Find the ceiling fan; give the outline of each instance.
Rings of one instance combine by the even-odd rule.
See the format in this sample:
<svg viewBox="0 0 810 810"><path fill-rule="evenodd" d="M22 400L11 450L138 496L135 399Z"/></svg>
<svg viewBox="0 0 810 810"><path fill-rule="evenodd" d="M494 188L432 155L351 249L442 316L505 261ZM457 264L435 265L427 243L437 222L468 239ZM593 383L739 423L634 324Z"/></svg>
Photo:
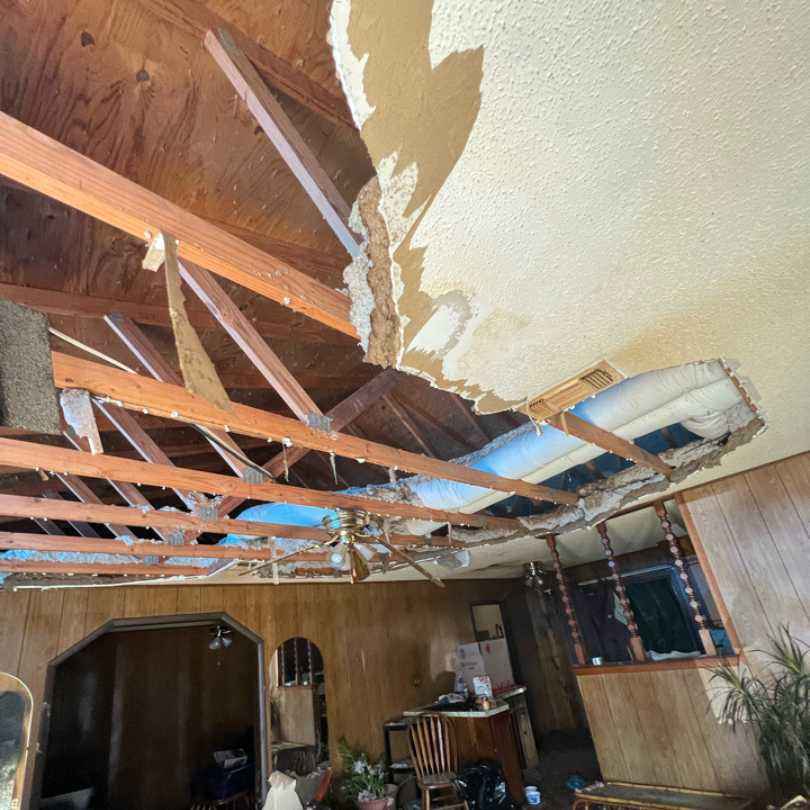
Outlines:
<svg viewBox="0 0 810 810"><path fill-rule="evenodd" d="M251 569L244 573L253 573L281 562L304 551L319 548L331 548L330 563L335 567L341 567L348 558L351 583L365 580L371 573L368 562L359 549L360 545L380 545L387 549L390 554L412 567L438 587L444 587L442 580L430 573L410 555L392 545L386 529L380 534L372 534L368 531L371 523L368 513L360 510L337 509L322 520L322 524L330 536L329 540L311 545Z"/></svg>

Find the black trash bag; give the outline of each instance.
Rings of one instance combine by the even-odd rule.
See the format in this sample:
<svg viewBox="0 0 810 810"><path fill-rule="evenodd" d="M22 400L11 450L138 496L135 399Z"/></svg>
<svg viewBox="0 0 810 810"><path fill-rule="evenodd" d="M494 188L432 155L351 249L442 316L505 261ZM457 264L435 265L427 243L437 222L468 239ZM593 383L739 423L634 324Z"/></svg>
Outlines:
<svg viewBox="0 0 810 810"><path fill-rule="evenodd" d="M457 789L461 795L468 803L470 810L517 810L520 806L510 795L501 764L494 761L482 761L465 767L458 773L455 781Z"/></svg>

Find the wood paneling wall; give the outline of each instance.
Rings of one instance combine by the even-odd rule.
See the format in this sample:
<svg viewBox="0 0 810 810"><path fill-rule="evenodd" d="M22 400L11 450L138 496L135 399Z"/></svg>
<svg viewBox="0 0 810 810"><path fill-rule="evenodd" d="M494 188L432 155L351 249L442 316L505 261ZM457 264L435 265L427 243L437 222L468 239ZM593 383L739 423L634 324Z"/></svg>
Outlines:
<svg viewBox="0 0 810 810"><path fill-rule="evenodd" d="M650 669L635 668L627 672L616 671L578 676L578 681L587 712L603 778L611 780L721 791L746 795L758 795L768 787L756 753L754 740L746 730L731 731L729 727L718 722L711 708L706 681L707 673L695 668L662 669L655 665L647 665Z"/></svg>
<svg viewBox="0 0 810 810"><path fill-rule="evenodd" d="M769 638L787 623L793 634L810 643L810 454L805 453L682 492L677 497L692 543L730 636L750 666L761 664L755 650L769 647ZM755 794L768 787L750 732L741 728L735 733L716 721L708 703L712 688L709 670L681 669L664 671L654 666L644 671L612 672L578 677L604 778Z"/></svg>
<svg viewBox="0 0 810 810"><path fill-rule="evenodd" d="M0 670L19 676L32 690L38 717L48 662L110 619L223 611L264 638L266 667L277 645L291 636L306 636L318 646L324 657L328 719L332 743L342 737L376 755L383 750L381 724L406 708L423 705L453 687L452 662L456 645L473 641L470 604L475 601L500 601L514 585L514 580L473 580L449 582L444 590L427 583L262 585L238 586L169 586L0 592Z"/></svg>
<svg viewBox="0 0 810 810"><path fill-rule="evenodd" d="M692 537L700 560L721 609L730 621L739 644L753 666L758 662L754 650L770 647L769 640L783 625L789 625L791 633L810 643L810 452L799 455L686 491L679 498L682 514Z"/></svg>

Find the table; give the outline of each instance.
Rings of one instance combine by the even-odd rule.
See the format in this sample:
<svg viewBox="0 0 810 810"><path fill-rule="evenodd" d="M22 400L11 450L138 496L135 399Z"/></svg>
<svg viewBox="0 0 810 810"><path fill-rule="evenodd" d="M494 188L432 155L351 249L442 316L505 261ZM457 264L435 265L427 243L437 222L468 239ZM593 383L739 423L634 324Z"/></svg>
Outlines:
<svg viewBox="0 0 810 810"><path fill-rule="evenodd" d="M450 709L439 711L446 717L452 721L459 750L459 760L461 764L483 760L495 760L501 764L510 794L516 802L524 803L523 784L519 743L516 738L510 708L507 704L498 702L491 710L476 710ZM421 707L403 712L403 717L416 717L426 712L440 712L431 707Z"/></svg>

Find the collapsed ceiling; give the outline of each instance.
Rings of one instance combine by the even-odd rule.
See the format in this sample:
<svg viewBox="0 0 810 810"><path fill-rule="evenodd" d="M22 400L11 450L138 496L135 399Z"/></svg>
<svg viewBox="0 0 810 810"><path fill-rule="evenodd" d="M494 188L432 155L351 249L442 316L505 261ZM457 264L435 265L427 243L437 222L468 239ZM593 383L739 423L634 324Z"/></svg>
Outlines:
<svg viewBox="0 0 810 810"><path fill-rule="evenodd" d="M69 561L80 574L105 560L137 569L244 582L205 553L289 547L290 537L314 537L322 513L300 520L272 515L277 502L332 504L361 492L420 515L430 507L479 527L441 533L442 519L399 522L399 543L443 555L449 543L473 551L450 576L512 575L537 554L538 534L571 531L559 548L566 563L594 553L579 530L638 500L808 448L807 359L794 338L809 327L802 227L808 212L806 73L798 67L808 28L806 11L742 9L730 14L632 7L599 20L584 4L555 14L494 1L482 4L473 20L453 2L337 0L278 10L279 26L259 3L86 2L79 12L66 0L61 17L47 3L10 10L0 55L10 82L4 111L160 196L154 220L113 194L69 209L28 187L74 206L70 194L51 194L51 172L9 174L0 191L8 226L0 243L0 295L44 311L62 336L53 347L82 356L82 345L139 374L181 383L163 274L141 268L146 245L171 202L200 219L177 244L205 266L225 243L251 259L216 277L226 309L210 309L193 270L183 269L189 317L232 402L251 406L240 426L219 413L218 432L197 430L189 414L125 398L115 374L94 368L88 376L104 455L157 462L166 478L117 464L123 483L85 460L59 455L77 468L54 474L40 460L7 470L6 491L67 500L67 509L37 502L40 529L60 537L3 556L27 563ZM631 379L576 409L586 426L616 431L606 445L569 436L565 421L539 432L513 409L604 358ZM226 27L281 100L264 99L313 155L301 178L255 106L210 47L230 42L219 27ZM256 518L298 525L269 546L253 523L248 539L194 512L181 479L199 483L202 507L226 518L244 502L270 502ZM122 550L118 522L104 520L109 559L83 538L103 539L77 517L72 498L93 505L127 502L126 517L139 527ZM291 268L320 282L326 321L272 286ZM261 431L262 412L289 412L320 435L298 447L283 429ZM641 392L622 405L620 392L641 391L658 373L679 381L654 408ZM758 382L770 430L749 445L764 426L729 358ZM674 409L709 369L721 396ZM315 201L313 185L341 209L358 199L348 224ZM285 490L242 487L262 465ZM14 129L2 120L0 157L7 172ZM315 573L325 554L317 550L289 575ZM349 413L338 433L321 431L324 414ZM157 565L152 543L187 543ZM48 556L67 538L70 546L93 558ZM345 272L352 323L342 320L341 274ZM233 330L240 317L259 333L246 343ZM369 363L396 366L439 387L399 373L387 377ZM397 447L409 450L411 466L396 470ZM419 576L396 565L385 578ZM195 241L202 228L209 238L207 255ZM476 401L476 416L452 391ZM49 448L65 441L29 435ZM189 467L215 477L183 476ZM7 446L7 461L26 454ZM46 142L33 137L31 154Z"/></svg>
<svg viewBox="0 0 810 810"><path fill-rule="evenodd" d="M353 315L372 356L474 399L483 413L518 406L604 357L629 377L656 368L718 357L738 360L759 389L771 425L766 439L738 452L710 477L750 467L810 448L810 361L800 339L810 326L810 278L805 234L810 207L810 75L805 63L810 41L810 10L802 3L722 8L631 3L599 12L587 1L552 7L490 0L476 4L474 15L459 0L334 0L330 33L338 74L378 174L360 194L358 210L374 250L370 266L357 261L346 275L355 304ZM374 322L377 311L386 312L386 329Z"/></svg>

